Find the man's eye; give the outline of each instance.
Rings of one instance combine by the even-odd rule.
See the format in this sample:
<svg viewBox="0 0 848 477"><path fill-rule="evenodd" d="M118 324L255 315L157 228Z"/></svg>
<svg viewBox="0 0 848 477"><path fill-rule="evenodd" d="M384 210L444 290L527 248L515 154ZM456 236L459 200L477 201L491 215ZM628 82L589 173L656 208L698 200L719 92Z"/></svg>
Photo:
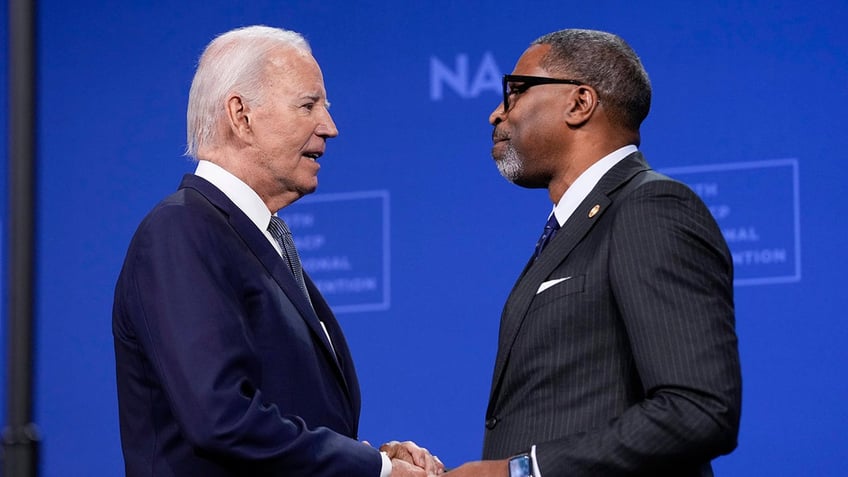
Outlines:
<svg viewBox="0 0 848 477"><path fill-rule="evenodd" d="M527 87L526 85L521 84L518 84L514 85L510 85L508 90L510 95L517 95L521 94L526 91Z"/></svg>

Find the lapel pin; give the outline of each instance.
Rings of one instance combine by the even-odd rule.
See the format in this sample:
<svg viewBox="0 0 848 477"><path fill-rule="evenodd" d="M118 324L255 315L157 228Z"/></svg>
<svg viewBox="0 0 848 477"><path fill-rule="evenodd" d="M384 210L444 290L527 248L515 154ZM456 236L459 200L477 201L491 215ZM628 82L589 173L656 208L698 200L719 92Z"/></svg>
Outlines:
<svg viewBox="0 0 848 477"><path fill-rule="evenodd" d="M600 206L601 205L597 204L593 206L589 212L588 215L589 218L593 218L600 210Z"/></svg>

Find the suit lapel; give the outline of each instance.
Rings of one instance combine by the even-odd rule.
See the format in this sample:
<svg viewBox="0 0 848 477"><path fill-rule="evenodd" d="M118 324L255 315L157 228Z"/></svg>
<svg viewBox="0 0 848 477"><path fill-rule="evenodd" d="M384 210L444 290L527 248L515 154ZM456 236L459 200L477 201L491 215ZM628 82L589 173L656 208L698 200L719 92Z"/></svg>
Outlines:
<svg viewBox="0 0 848 477"><path fill-rule="evenodd" d="M349 348L340 325L328 305L305 270L304 277L314 308L326 327L334 349L333 358L336 362L342 377L346 385L345 390L354 405L354 409L358 411L360 404L359 386Z"/></svg>
<svg viewBox="0 0 848 477"><path fill-rule="evenodd" d="M502 313L499 337L498 351L493 374L492 389L489 406L491 411L514 342L531 304L541 283L562 263L602 217L612 204L615 192L641 171L650 169L640 152L635 152L624 159L607 172L557 233L536 261L529 263L511 291Z"/></svg>
<svg viewBox="0 0 848 477"><path fill-rule="evenodd" d="M284 262L265 236L247 216L222 192L216 187L204 179L194 175L189 174L184 177L180 189L185 187L195 189L226 215L233 228L239 235L247 246L263 265L288 298L298 310L300 315L323 346L328 357L334 363L340 377L344 376L336 356L321 325L318 317ZM312 296L320 296L314 288L310 292ZM327 312L331 315L328 308Z"/></svg>

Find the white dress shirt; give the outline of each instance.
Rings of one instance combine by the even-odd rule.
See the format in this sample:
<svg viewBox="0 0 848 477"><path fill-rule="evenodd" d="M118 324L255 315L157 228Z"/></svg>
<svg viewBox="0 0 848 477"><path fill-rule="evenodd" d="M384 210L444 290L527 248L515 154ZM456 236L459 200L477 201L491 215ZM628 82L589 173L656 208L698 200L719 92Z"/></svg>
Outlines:
<svg viewBox="0 0 848 477"><path fill-rule="evenodd" d="M279 244L270 233L268 229L272 215L267 206L253 189L230 172L212 162L199 160L195 171L196 175L208 181L224 193L257 227L266 237L278 253L282 256L282 251Z"/></svg>
<svg viewBox="0 0 848 477"><path fill-rule="evenodd" d="M635 145L627 145L609 154L596 162L580 175L568 189L564 193L554 208L553 212L556 216L558 222L561 227L568 219L605 174L619 162L632 153L638 150Z"/></svg>

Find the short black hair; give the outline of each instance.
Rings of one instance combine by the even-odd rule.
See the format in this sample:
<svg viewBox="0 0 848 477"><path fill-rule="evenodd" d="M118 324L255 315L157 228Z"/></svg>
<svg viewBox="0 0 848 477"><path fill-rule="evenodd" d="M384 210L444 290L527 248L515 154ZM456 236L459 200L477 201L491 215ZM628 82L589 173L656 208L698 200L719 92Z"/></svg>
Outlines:
<svg viewBox="0 0 848 477"><path fill-rule="evenodd" d="M608 112L613 121L629 130L637 131L650 110L651 94L651 85L648 75L635 51L619 36L606 32L591 30L567 29L544 35L533 42L532 45L550 45L551 49L543 58L540 66L550 71L569 75L569 78L581 81L591 86L598 92L600 100Z"/></svg>

